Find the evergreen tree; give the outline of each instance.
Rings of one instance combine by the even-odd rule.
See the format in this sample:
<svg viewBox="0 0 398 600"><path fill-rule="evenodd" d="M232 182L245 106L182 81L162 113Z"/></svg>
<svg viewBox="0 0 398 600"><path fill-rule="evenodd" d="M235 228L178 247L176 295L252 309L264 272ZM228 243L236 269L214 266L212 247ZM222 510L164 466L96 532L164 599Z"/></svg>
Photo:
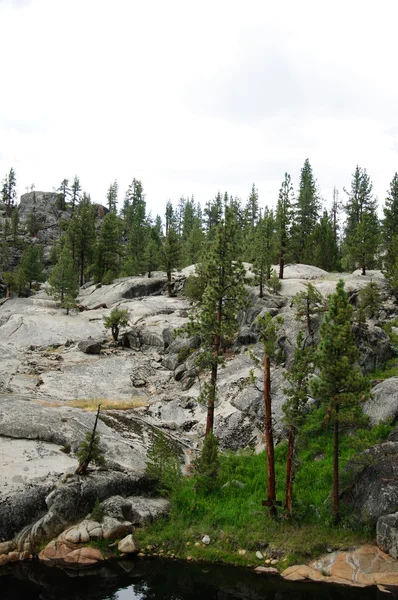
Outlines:
<svg viewBox="0 0 398 600"><path fill-rule="evenodd" d="M178 268L179 263L180 245L176 231L173 227L169 226L168 232L163 241L160 251L160 263L162 268L166 271L168 284L168 293L169 297L173 296L173 292L171 282L171 274L173 269Z"/></svg>
<svg viewBox="0 0 398 600"><path fill-rule="evenodd" d="M326 406L333 418L334 430L333 490L333 511L335 522L339 521L339 427L343 410L360 411L359 401L366 398L369 388L369 382L362 376L358 365L359 351L356 345L351 323L352 311L344 285L344 281L340 280L337 285L335 293L330 296L328 311L325 316L320 329L320 340L315 357L315 364L319 373L312 383L312 390L315 397Z"/></svg>
<svg viewBox="0 0 398 600"><path fill-rule="evenodd" d="M107 205L110 212L117 212L118 187L118 184L116 180L109 186L107 193Z"/></svg>
<svg viewBox="0 0 398 600"><path fill-rule="evenodd" d="M14 245L15 245L17 241L19 222L19 216L18 207L14 207L11 218L11 231Z"/></svg>
<svg viewBox="0 0 398 600"><path fill-rule="evenodd" d="M75 175L71 188L72 209L72 213L74 211L75 207L75 205L79 203L80 199L80 194L82 190L81 184L79 179L77 175Z"/></svg>
<svg viewBox="0 0 398 600"><path fill-rule="evenodd" d="M191 319L188 330L191 334L198 333L202 340L202 350L198 362L203 367L211 367L210 382L205 386L204 395L207 402L207 412L206 435L213 431L217 381L218 367L223 358L220 354L221 348L230 343L238 328L237 314L243 306L246 298L246 292L244 286L245 273L242 263L236 259L238 252L236 244L238 226L233 211L227 206L225 210L225 216L216 227L214 239L202 264L203 269L207 283L198 312Z"/></svg>
<svg viewBox="0 0 398 600"><path fill-rule="evenodd" d="M9 268L10 264L10 260L11 256L9 247L6 241L4 241L0 243L0 273L5 271Z"/></svg>
<svg viewBox="0 0 398 600"><path fill-rule="evenodd" d="M124 206L125 224L128 233L127 258L123 270L126 275L138 275L146 271L145 256L145 248L148 237L148 230L149 224L146 215L146 203L142 185L140 181L134 179L127 192Z"/></svg>
<svg viewBox="0 0 398 600"><path fill-rule="evenodd" d="M266 280L270 279L274 255L274 244L275 222L273 211L266 208L264 212L264 216L260 218L256 226L253 251L254 249L254 261L253 268L256 280L259 285L259 297L263 298L263 286Z"/></svg>
<svg viewBox="0 0 398 600"><path fill-rule="evenodd" d="M182 266L186 266L199 263L201 259L204 250L205 242L205 236L198 219L185 242L184 242L181 254L182 258Z"/></svg>
<svg viewBox="0 0 398 600"><path fill-rule="evenodd" d="M124 327L128 325L129 317L129 313L127 309L114 307L108 316L103 316L104 327L107 329L109 328L111 329L112 337L115 343L118 341L120 327Z"/></svg>
<svg viewBox="0 0 398 600"><path fill-rule="evenodd" d="M120 268L120 261L122 250L120 239L121 225L119 217L114 212L110 212L105 215L97 241L95 252L94 272L96 282L101 281L106 273L110 273L114 278L118 275Z"/></svg>
<svg viewBox="0 0 398 600"><path fill-rule="evenodd" d="M395 173L390 185L383 210L384 214L384 219L382 222L382 233L383 245L385 253L384 262L387 274L391 273L394 267L398 253L398 173Z"/></svg>
<svg viewBox="0 0 398 600"><path fill-rule="evenodd" d="M7 238L11 233L11 226L10 221L8 218L4 220L3 225L3 234L5 241Z"/></svg>
<svg viewBox="0 0 398 600"><path fill-rule="evenodd" d="M222 218L223 214L223 198L220 192L218 192L215 198L207 202L204 211L204 223L206 232L209 239L214 239L215 233L215 229L220 222Z"/></svg>
<svg viewBox="0 0 398 600"><path fill-rule="evenodd" d="M36 243L28 246L24 251L21 258L20 266L24 273L26 281L29 285L29 289L31 289L33 281L42 281L43 261L43 249L41 245Z"/></svg>
<svg viewBox="0 0 398 600"><path fill-rule="evenodd" d="M161 243L159 234L155 225L148 230L148 236L149 238L146 244L145 251L144 260L148 277L149 278L151 277L152 271L158 269L161 261Z"/></svg>
<svg viewBox="0 0 398 600"><path fill-rule="evenodd" d="M204 493L209 493L215 490L218 486L219 468L220 468L218 450L218 441L211 430L208 435L206 435L200 456L197 459L194 464L195 486L195 490Z"/></svg>
<svg viewBox="0 0 398 600"><path fill-rule="evenodd" d="M379 241L379 227L377 215L377 203L372 194L372 184L366 170L357 166L352 178L351 189L348 193L348 201L345 208L347 215L347 220L345 234L345 260L348 267L353 268L357 263L362 269L362 274L366 275L366 269L374 265Z"/></svg>
<svg viewBox="0 0 398 600"><path fill-rule="evenodd" d="M294 207L294 221L292 229L292 244L295 261L299 263L313 263L313 259L312 236L318 219L320 207L320 201L316 183L309 160L307 158L301 171L298 197Z"/></svg>
<svg viewBox="0 0 398 600"><path fill-rule="evenodd" d="M296 341L296 347L292 364L289 370L285 375L288 386L283 390L287 401L283 404L282 409L284 413L284 421L289 430L286 470L286 488L285 509L291 518L293 514L293 490L294 468L295 445L297 434L304 420L309 393L309 386L310 378L313 372L313 358L314 348L305 344L303 333L299 331Z"/></svg>
<svg viewBox="0 0 398 600"><path fill-rule="evenodd" d="M332 205L330 213L330 217L332 224L333 234L334 240L336 247L339 247L340 218L340 214L343 208L343 205L339 198L339 191L335 186L333 189L333 194Z"/></svg>
<svg viewBox="0 0 398 600"><path fill-rule="evenodd" d="M63 211L66 210L66 204L67 200L71 193L71 190L69 186L69 180L64 178L61 182L60 186L57 190L60 194L59 198L58 209Z"/></svg>
<svg viewBox="0 0 398 600"><path fill-rule="evenodd" d="M94 254L96 233L95 228L95 210L92 204L89 196L84 193L81 201L77 209L74 213L70 222L67 232L67 242L72 252L72 256L78 270L81 287L84 283L84 275L87 269L91 264Z"/></svg>
<svg viewBox="0 0 398 600"><path fill-rule="evenodd" d="M7 217L11 217L12 210L16 200L16 173L12 167L9 172L5 177L2 183L1 193L2 201L5 204L6 214Z"/></svg>
<svg viewBox="0 0 398 600"><path fill-rule="evenodd" d="M66 314L69 314L69 309L75 306L75 300L78 293L78 280L71 251L65 246L56 265L52 271L49 280L50 288L49 293L55 300L60 302L62 308L66 308Z"/></svg>
<svg viewBox="0 0 398 600"><path fill-rule="evenodd" d="M271 314L267 313L265 315L256 319L256 324L259 330L260 338L263 343L264 353L263 364L264 386L265 435L267 464L267 486L268 496L267 500L264 504L270 507L269 513L270 517L275 516L277 511L275 470L274 447L272 420L271 383L270 370L270 359L275 356L276 344L279 329L283 322L281 317L272 318Z"/></svg>
<svg viewBox="0 0 398 600"><path fill-rule="evenodd" d="M311 337L313 344L314 342L314 335L316 331L316 326L315 317L323 314L326 309L326 303L321 293L315 288L313 284L307 283L305 291L298 292L292 299L292 304L294 304L296 308L296 319L300 321L304 318L308 337ZM308 338L304 341L308 344Z"/></svg>
<svg viewBox="0 0 398 600"><path fill-rule="evenodd" d="M279 278L283 279L285 261L289 248L290 234L290 230L292 218L292 209L293 187L289 173L285 173L285 177L280 189L275 218L275 248L279 262Z"/></svg>
<svg viewBox="0 0 398 600"><path fill-rule="evenodd" d="M341 269L339 247L336 242L335 233L333 229L333 222L325 209L319 223L316 224L313 236L314 254L313 263L314 265L327 271L337 271Z"/></svg>

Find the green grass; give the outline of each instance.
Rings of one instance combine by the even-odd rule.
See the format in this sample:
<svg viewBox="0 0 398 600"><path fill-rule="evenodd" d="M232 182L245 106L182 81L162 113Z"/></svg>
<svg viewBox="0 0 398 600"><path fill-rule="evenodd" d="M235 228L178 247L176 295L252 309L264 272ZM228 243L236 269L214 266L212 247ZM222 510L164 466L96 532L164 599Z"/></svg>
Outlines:
<svg viewBox="0 0 398 600"><path fill-rule="evenodd" d="M281 510L277 520L269 520L267 509L261 505L266 496L266 464L265 453L258 455L247 453L221 455L220 483L216 491L207 495L195 494L193 479L185 479L179 489L172 495L172 508L169 518L158 521L142 529L137 529L135 535L142 548L149 544L157 551L171 552L183 558L190 555L193 559L244 565L263 563L254 557L257 549L270 556L285 557L277 564L285 568L288 564L324 553L327 547L342 549L374 541L374 531L368 527L359 527L352 515L344 511L341 523L337 526L333 525L331 510L330 494L332 487L332 432L318 425L322 420L318 411L314 411L309 418L298 448L294 493L295 520L287 520ZM393 427L385 425L380 425L371 429L364 428L342 436L340 460L342 469L348 460L367 447L385 440ZM277 498L284 502L285 484L286 443L282 443L275 448L277 491ZM224 483L237 479L245 485L241 488L232 486L222 488ZM211 544L206 547L200 542L205 533L211 537ZM239 548L247 551L243 557L238 554Z"/></svg>

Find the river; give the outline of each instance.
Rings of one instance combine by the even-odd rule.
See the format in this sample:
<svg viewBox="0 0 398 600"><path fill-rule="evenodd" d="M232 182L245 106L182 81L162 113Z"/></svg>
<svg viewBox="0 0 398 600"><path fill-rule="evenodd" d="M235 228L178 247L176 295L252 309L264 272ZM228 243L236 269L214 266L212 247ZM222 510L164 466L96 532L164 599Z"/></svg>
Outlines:
<svg viewBox="0 0 398 600"><path fill-rule="evenodd" d="M59 568L45 566L37 562L25 563L18 563L0 569L0 600L320 600L377 600L393 598L373 588L362 589L324 584L290 583L276 577L267 577L239 568L156 560L136 561L131 560L110 563L94 569L79 571L65 571Z"/></svg>

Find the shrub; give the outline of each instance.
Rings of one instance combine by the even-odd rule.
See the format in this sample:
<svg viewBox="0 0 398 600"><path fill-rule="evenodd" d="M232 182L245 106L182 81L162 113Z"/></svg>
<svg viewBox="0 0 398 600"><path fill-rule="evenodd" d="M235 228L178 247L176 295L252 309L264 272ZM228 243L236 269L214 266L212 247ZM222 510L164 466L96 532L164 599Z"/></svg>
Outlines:
<svg viewBox="0 0 398 600"><path fill-rule="evenodd" d="M94 505L93 509L91 513L91 519L94 521L98 522L102 522L103 516L103 508L101 505L99 498L97 498Z"/></svg>
<svg viewBox="0 0 398 600"><path fill-rule="evenodd" d="M219 471L220 466L219 462L218 447L218 443L216 438L211 431L205 438L201 454L195 462L195 490L206 493L213 491L218 487Z"/></svg>
<svg viewBox="0 0 398 600"><path fill-rule="evenodd" d="M163 433L161 431L157 436L152 446L147 455L146 472L149 478L156 481L155 489L161 494L168 494L177 490L181 483L182 479L181 465L179 460Z"/></svg>
<svg viewBox="0 0 398 600"><path fill-rule="evenodd" d="M270 279L266 281L266 285L268 289L270 292L275 294L279 292L281 290L282 284L275 270L273 270Z"/></svg>
<svg viewBox="0 0 398 600"><path fill-rule="evenodd" d="M103 320L105 328L110 328L114 342L117 342L120 329L120 327L125 327L128 323L129 314L127 309L114 308L108 317L103 316Z"/></svg>
<svg viewBox="0 0 398 600"><path fill-rule="evenodd" d="M105 274L103 275L101 283L104 285L108 285L112 284L116 276L114 272L110 270L107 270Z"/></svg>
<svg viewBox="0 0 398 600"><path fill-rule="evenodd" d="M364 310L367 317L371 318L375 317L381 306L381 298L379 286L372 281L359 291L359 303L360 307Z"/></svg>

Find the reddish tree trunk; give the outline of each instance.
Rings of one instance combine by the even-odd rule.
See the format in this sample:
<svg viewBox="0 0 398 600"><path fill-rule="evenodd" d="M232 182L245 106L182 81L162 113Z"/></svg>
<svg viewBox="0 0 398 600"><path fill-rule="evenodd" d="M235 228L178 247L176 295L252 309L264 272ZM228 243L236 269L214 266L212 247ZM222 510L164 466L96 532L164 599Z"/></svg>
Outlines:
<svg viewBox="0 0 398 600"><path fill-rule="evenodd" d="M267 458L267 472L268 478L267 483L268 501L272 503L269 512L270 518L276 515L276 508L275 504L276 500L275 477L274 446L273 439L272 422L271 399L270 370L270 359L264 352L264 397L265 419L266 456Z"/></svg>
<svg viewBox="0 0 398 600"><path fill-rule="evenodd" d="M338 416L339 408L337 403L335 407L334 430L334 449L333 472L333 508L334 520L336 524L339 522L340 515L339 514L339 423Z"/></svg>
<svg viewBox="0 0 398 600"><path fill-rule="evenodd" d="M290 518L292 516L292 512L293 500L292 496L293 486L293 462L295 439L295 426L292 424L290 428L288 440L287 463L286 468L286 493L285 504L284 508L288 513Z"/></svg>
<svg viewBox="0 0 398 600"><path fill-rule="evenodd" d="M263 298L263 278L261 274L260 278L259 287L260 285L259 290L259 297L262 298Z"/></svg>

